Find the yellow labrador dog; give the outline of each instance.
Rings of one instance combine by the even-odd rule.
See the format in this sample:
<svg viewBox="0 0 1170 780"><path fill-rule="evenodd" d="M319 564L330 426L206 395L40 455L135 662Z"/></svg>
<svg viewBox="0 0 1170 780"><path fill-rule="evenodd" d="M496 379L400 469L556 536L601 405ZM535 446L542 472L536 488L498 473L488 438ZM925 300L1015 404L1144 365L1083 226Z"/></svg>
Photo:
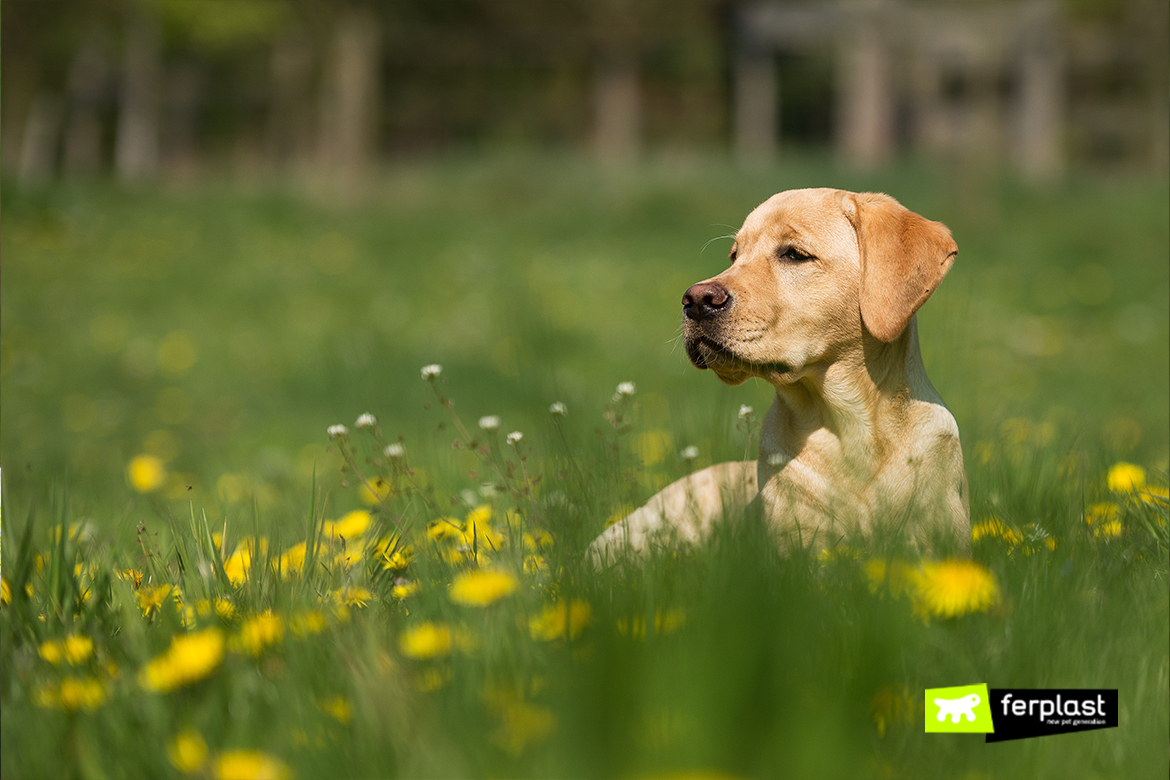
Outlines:
<svg viewBox="0 0 1170 780"><path fill-rule="evenodd" d="M758 460L717 464L667 486L642 507L605 531L590 547L591 558L601 566L628 551L641 552L658 537L698 542L717 519L737 513L757 499L766 521L788 542L825 544L850 532L869 533L879 521L899 526L918 544L926 547L937 530L950 530L966 541L969 527L967 484L956 422L927 378L920 355L915 313L936 289L956 257L957 247L947 227L909 211L888 195L807 188L778 193L753 211L736 234L727 270L688 289L683 297L684 333L688 357L698 369L709 369L731 386L757 376L774 386L777 396L763 421Z"/></svg>

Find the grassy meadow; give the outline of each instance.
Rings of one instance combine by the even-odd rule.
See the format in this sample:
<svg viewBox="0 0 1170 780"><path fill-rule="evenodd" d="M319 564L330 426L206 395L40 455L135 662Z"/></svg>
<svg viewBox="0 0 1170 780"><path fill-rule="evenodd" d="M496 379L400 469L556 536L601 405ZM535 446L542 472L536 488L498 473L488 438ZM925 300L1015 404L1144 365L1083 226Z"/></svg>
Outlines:
<svg viewBox="0 0 1170 780"><path fill-rule="evenodd" d="M99 182L1 189L3 282L0 292L0 452L4 497L0 637L0 773L7 777L702 777L1129 778L1166 776L1170 725L1170 618L1166 489L1170 455L1170 197L1166 180L1075 175L1059 187L1035 190L993 173L911 163L876 174L849 173L813 156L748 170L707 158L661 158L625 172L597 171L584 159L551 155L449 159L393 166L362 197L344 199L268 185L210 182L132 191ZM689 365L678 340L682 291L725 267L730 234L754 206L777 191L806 185L881 190L952 229L961 251L951 273L918 315L926 370L960 424L971 490L972 560L917 560L895 539L835 539L828 550L777 551L751 516L726 523L704 549L657 552L643 564L595 574L582 553L600 529L674 478L751 450L771 389L758 382L731 389ZM982 682L992 687L1118 688L1120 728L987 745L979 735L923 734L923 688Z"/></svg>

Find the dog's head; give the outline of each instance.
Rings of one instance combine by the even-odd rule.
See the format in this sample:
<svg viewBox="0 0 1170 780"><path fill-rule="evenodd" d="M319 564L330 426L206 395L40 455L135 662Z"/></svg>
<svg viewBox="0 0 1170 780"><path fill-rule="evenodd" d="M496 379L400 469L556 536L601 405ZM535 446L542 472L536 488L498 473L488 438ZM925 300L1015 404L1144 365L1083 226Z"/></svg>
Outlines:
<svg viewBox="0 0 1170 780"><path fill-rule="evenodd" d="M947 227L909 211L888 195L805 188L778 193L749 214L735 238L730 254L731 264L723 273L689 288L683 298L684 332L688 357L699 369L710 368L725 382L735 385L755 375L779 384L797 381L810 366L828 364L862 343L866 333L883 342L897 341L919 307L930 297L952 264L958 249Z"/></svg>

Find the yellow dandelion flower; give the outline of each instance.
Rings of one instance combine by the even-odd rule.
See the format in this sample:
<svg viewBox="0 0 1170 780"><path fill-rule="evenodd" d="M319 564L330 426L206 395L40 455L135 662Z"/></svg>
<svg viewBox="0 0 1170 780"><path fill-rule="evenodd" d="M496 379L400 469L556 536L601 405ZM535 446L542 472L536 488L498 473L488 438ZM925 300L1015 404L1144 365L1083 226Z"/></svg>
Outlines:
<svg viewBox="0 0 1170 780"><path fill-rule="evenodd" d="M525 516L523 512L514 508L506 509L502 519L505 526L511 528L522 529L525 524Z"/></svg>
<svg viewBox="0 0 1170 780"><path fill-rule="evenodd" d="M971 613L985 611L1000 602L1000 590L993 574L978 563L968 560L951 559L943 561L923 563L915 578L915 596L916 606L925 613L945 618L956 617Z"/></svg>
<svg viewBox="0 0 1170 780"><path fill-rule="evenodd" d="M463 538L463 524L455 518L449 517L445 517L431 521L427 527L427 535L430 540L437 541L460 540Z"/></svg>
<svg viewBox="0 0 1170 780"><path fill-rule="evenodd" d="M634 449L645 467L653 466L663 462L667 454L674 451L673 438L669 432L659 429L655 429L639 433L634 440Z"/></svg>
<svg viewBox="0 0 1170 780"><path fill-rule="evenodd" d="M1099 523L1093 527L1094 536L1098 538L1115 538L1120 536L1122 532L1122 526L1119 520L1114 519Z"/></svg>
<svg viewBox="0 0 1170 780"><path fill-rule="evenodd" d="M478 523L486 523L491 520L493 513L491 505L481 505L472 509L465 518L469 526Z"/></svg>
<svg viewBox="0 0 1170 780"><path fill-rule="evenodd" d="M419 589L419 585L417 581L405 581L395 585L390 592L393 598L403 600L418 593Z"/></svg>
<svg viewBox="0 0 1170 780"><path fill-rule="evenodd" d="M230 582L236 586L242 585L246 580L250 571L252 554L250 548L241 545L235 552L224 561L224 570Z"/></svg>
<svg viewBox="0 0 1170 780"><path fill-rule="evenodd" d="M889 727L893 725L912 723L915 709L914 700L906 686L895 687L890 685L885 685L877 690L870 703L871 712L880 737L884 737Z"/></svg>
<svg viewBox="0 0 1170 780"><path fill-rule="evenodd" d="M1125 462L1118 462L1110 468L1107 477L1108 486L1111 491L1122 493L1140 491L1144 489L1146 484L1146 471L1139 466Z"/></svg>
<svg viewBox="0 0 1170 780"><path fill-rule="evenodd" d="M11 603L11 588L7 580L0 577L0 603L6 605Z"/></svg>
<svg viewBox="0 0 1170 780"><path fill-rule="evenodd" d="M236 651L245 653L257 657L263 652L265 648L281 641L284 631L284 621L280 616L275 614L269 609L246 620L241 626L239 634L232 639L231 648Z"/></svg>
<svg viewBox="0 0 1170 780"><path fill-rule="evenodd" d="M41 658L51 664L56 665L61 663L63 655L61 642L55 640L49 640L40 645L38 651Z"/></svg>
<svg viewBox="0 0 1170 780"><path fill-rule="evenodd" d="M60 685L51 685L38 688L34 695L35 703L41 707L59 707L71 711L82 709L89 711L95 710L105 701L107 694L106 684L98 678L77 678L69 677L62 681Z"/></svg>
<svg viewBox="0 0 1170 780"><path fill-rule="evenodd" d="M289 768L279 759L259 751L238 750L225 752L219 755L213 763L213 776L218 780L288 780L292 776Z"/></svg>
<svg viewBox="0 0 1170 780"><path fill-rule="evenodd" d="M543 550L547 550L553 546L553 539L550 533L543 529L536 528L524 533L522 539L526 550L534 553Z"/></svg>
<svg viewBox="0 0 1170 780"><path fill-rule="evenodd" d="M133 588L137 589L141 586L144 574L132 568L118 570L116 574L120 580L130 582Z"/></svg>
<svg viewBox="0 0 1170 780"><path fill-rule="evenodd" d="M1000 539L1006 542L1012 547L1021 541L1021 536L1014 530L1003 523L999 517L991 515L971 527L971 540L975 542L985 539Z"/></svg>
<svg viewBox="0 0 1170 780"><path fill-rule="evenodd" d="M352 718L352 711L349 702L343 697L339 695L331 699L319 703L319 707L326 713L330 715L343 724L348 724Z"/></svg>
<svg viewBox="0 0 1170 780"><path fill-rule="evenodd" d="M81 709L88 711L96 710L105 700L107 694L106 685L98 678L77 678L69 677L62 681L57 691L56 700L57 704L64 709L74 711Z"/></svg>
<svg viewBox="0 0 1170 780"><path fill-rule="evenodd" d="M327 622L323 613L317 610L310 610L294 615L290 621L290 627L293 632L299 636L306 636L319 633L327 627Z"/></svg>
<svg viewBox="0 0 1170 780"><path fill-rule="evenodd" d="M225 642L223 634L218 628L209 628L199 632L175 636L169 649L149 662L140 672L138 678L140 685L148 690L164 693L203 679L212 673L223 660Z"/></svg>
<svg viewBox="0 0 1170 780"><path fill-rule="evenodd" d="M131 459L126 470L127 479L132 488L141 493L148 493L158 490L165 482L167 474L163 461L152 455L140 454Z"/></svg>
<svg viewBox="0 0 1170 780"><path fill-rule="evenodd" d="M517 580L509 573L496 570L477 570L459 574L449 587L448 593L451 600L457 604L480 607L486 606L515 592L518 586Z"/></svg>
<svg viewBox="0 0 1170 780"><path fill-rule="evenodd" d="M525 573L533 576L548 572L548 565L544 556L540 555L527 555L523 561L523 569Z"/></svg>
<svg viewBox="0 0 1170 780"><path fill-rule="evenodd" d="M580 600L573 600L568 606L563 602L557 602L548 606L538 615L529 619L529 630L533 640L550 641L563 638L567 630L570 638L576 638L589 623L591 619L591 608L588 603Z"/></svg>
<svg viewBox="0 0 1170 780"><path fill-rule="evenodd" d="M326 521L323 525L323 533L326 539L335 539L342 538L348 540L356 539L363 536L371 523L371 516L368 510L355 510L348 513L336 522Z"/></svg>
<svg viewBox="0 0 1170 780"><path fill-rule="evenodd" d="M334 592L334 597L337 603L347 606L363 608L373 599L373 595L371 591L364 587L359 586L347 585Z"/></svg>
<svg viewBox="0 0 1170 780"><path fill-rule="evenodd" d="M673 609L668 611L656 610L654 618L654 626L656 634L661 635L672 633L686 624L686 613L680 609ZM644 617L640 615L630 620L619 618L616 623L618 631L624 636L630 636L641 641L646 635L646 622Z"/></svg>
<svg viewBox="0 0 1170 780"><path fill-rule="evenodd" d="M1088 507L1085 512L1085 522L1090 525L1094 525L1111 521L1117 519L1120 513L1120 506L1112 502L1099 502Z"/></svg>
<svg viewBox="0 0 1170 780"><path fill-rule="evenodd" d="M137 600L144 616L148 616L153 612L158 610L166 599L172 592L172 586L168 584L161 584L159 585L150 585L140 588L136 593Z"/></svg>
<svg viewBox="0 0 1170 780"><path fill-rule="evenodd" d="M338 544L341 548L334 556L333 561L336 566L346 568L352 568L361 562L366 555L367 543L360 538L350 540L340 536Z"/></svg>
<svg viewBox="0 0 1170 780"><path fill-rule="evenodd" d="M233 619L235 615L235 608L233 603L228 599L221 597L215 597L214 602L208 599L201 599L196 602L196 611L198 615L205 618L210 616L213 612L225 621L229 621Z"/></svg>
<svg viewBox="0 0 1170 780"><path fill-rule="evenodd" d="M856 548L846 545L842 545L836 547L828 548L821 550L817 557L822 566L828 566L838 561L847 560L858 560L861 556L861 552Z"/></svg>
<svg viewBox="0 0 1170 780"><path fill-rule="evenodd" d="M506 538L497 530L483 520L473 521L469 519L460 536L459 541L469 547L475 546L479 551L488 550L499 550ZM490 508L482 507L479 509L487 509L490 516Z"/></svg>
<svg viewBox="0 0 1170 780"><path fill-rule="evenodd" d="M82 635L70 635L64 639L62 649L65 660L72 665L79 665L90 659L94 653L94 643L90 637Z"/></svg>
<svg viewBox="0 0 1170 780"><path fill-rule="evenodd" d="M180 771L189 774L194 773L203 767L208 757L208 748L201 734L193 728L188 727L174 736L167 744L167 757L171 764Z"/></svg>
<svg viewBox="0 0 1170 780"><path fill-rule="evenodd" d="M1099 502L1088 507L1085 511L1084 520L1092 528L1094 536L1098 538L1111 538L1119 536L1122 531L1120 516L1121 509L1118 504L1111 502Z"/></svg>
<svg viewBox="0 0 1170 780"><path fill-rule="evenodd" d="M302 572L307 550L307 546L305 542L301 542L287 549L278 559L278 563L282 578L287 579L293 575Z"/></svg>
<svg viewBox="0 0 1170 780"><path fill-rule="evenodd" d="M430 622L423 622L404 631L400 638L400 648L402 653L409 657L419 659L427 659L449 654L451 649L453 636L451 630L447 625Z"/></svg>
<svg viewBox="0 0 1170 780"><path fill-rule="evenodd" d="M402 545L392 538L381 539L375 549L376 555L382 562L383 569L393 571L399 571L406 568L413 559L414 553L413 547L409 545Z"/></svg>
<svg viewBox="0 0 1170 780"><path fill-rule="evenodd" d="M518 756L531 744L543 739L555 730L556 718L548 708L526 702L517 702L500 711L501 725L492 735L495 742L513 756Z"/></svg>
<svg viewBox="0 0 1170 780"><path fill-rule="evenodd" d="M415 679L416 686L420 692L429 693L437 690L445 685L451 678L451 673L449 669L432 667L423 670Z"/></svg>
<svg viewBox="0 0 1170 780"><path fill-rule="evenodd" d="M511 755L518 756L531 744L548 736L556 728L556 719L552 712L546 708L527 701L514 690L487 690L484 695L485 703L499 721L499 726L492 734L493 741Z"/></svg>
<svg viewBox="0 0 1170 780"><path fill-rule="evenodd" d="M359 492L360 499L365 505L374 506L380 504L391 494L391 486L389 482L381 478L377 478L369 485L363 482L360 487Z"/></svg>
<svg viewBox="0 0 1170 780"><path fill-rule="evenodd" d="M664 635L672 633L684 626L687 620L687 616L684 610L676 608L663 611L659 610L655 612L655 630L657 634Z"/></svg>
<svg viewBox="0 0 1170 780"><path fill-rule="evenodd" d="M636 616L631 620L624 618L619 618L616 622L616 626L619 633L624 636L631 636L636 639L644 639L646 623L644 617L640 616Z"/></svg>
<svg viewBox="0 0 1170 780"><path fill-rule="evenodd" d="M1164 506L1170 502L1170 490L1164 486L1148 486L1141 496L1144 502L1155 506L1160 505Z"/></svg>
<svg viewBox="0 0 1170 780"><path fill-rule="evenodd" d="M905 562L896 559L888 561L884 559L872 559L866 563L864 570L869 582L870 592L877 593L883 586L892 596L899 596L911 590L913 586L916 574L913 568Z"/></svg>

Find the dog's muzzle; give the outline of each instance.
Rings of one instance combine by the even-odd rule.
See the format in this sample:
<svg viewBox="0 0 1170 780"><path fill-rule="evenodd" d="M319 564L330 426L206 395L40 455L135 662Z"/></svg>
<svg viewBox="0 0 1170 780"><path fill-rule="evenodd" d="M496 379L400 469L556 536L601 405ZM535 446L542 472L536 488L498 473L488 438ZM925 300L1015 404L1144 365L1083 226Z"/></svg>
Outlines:
<svg viewBox="0 0 1170 780"><path fill-rule="evenodd" d="M697 322L713 318L727 311L732 307L733 299L729 291L722 285L716 282L700 282L690 287L683 296L682 303L684 315L687 319Z"/></svg>

